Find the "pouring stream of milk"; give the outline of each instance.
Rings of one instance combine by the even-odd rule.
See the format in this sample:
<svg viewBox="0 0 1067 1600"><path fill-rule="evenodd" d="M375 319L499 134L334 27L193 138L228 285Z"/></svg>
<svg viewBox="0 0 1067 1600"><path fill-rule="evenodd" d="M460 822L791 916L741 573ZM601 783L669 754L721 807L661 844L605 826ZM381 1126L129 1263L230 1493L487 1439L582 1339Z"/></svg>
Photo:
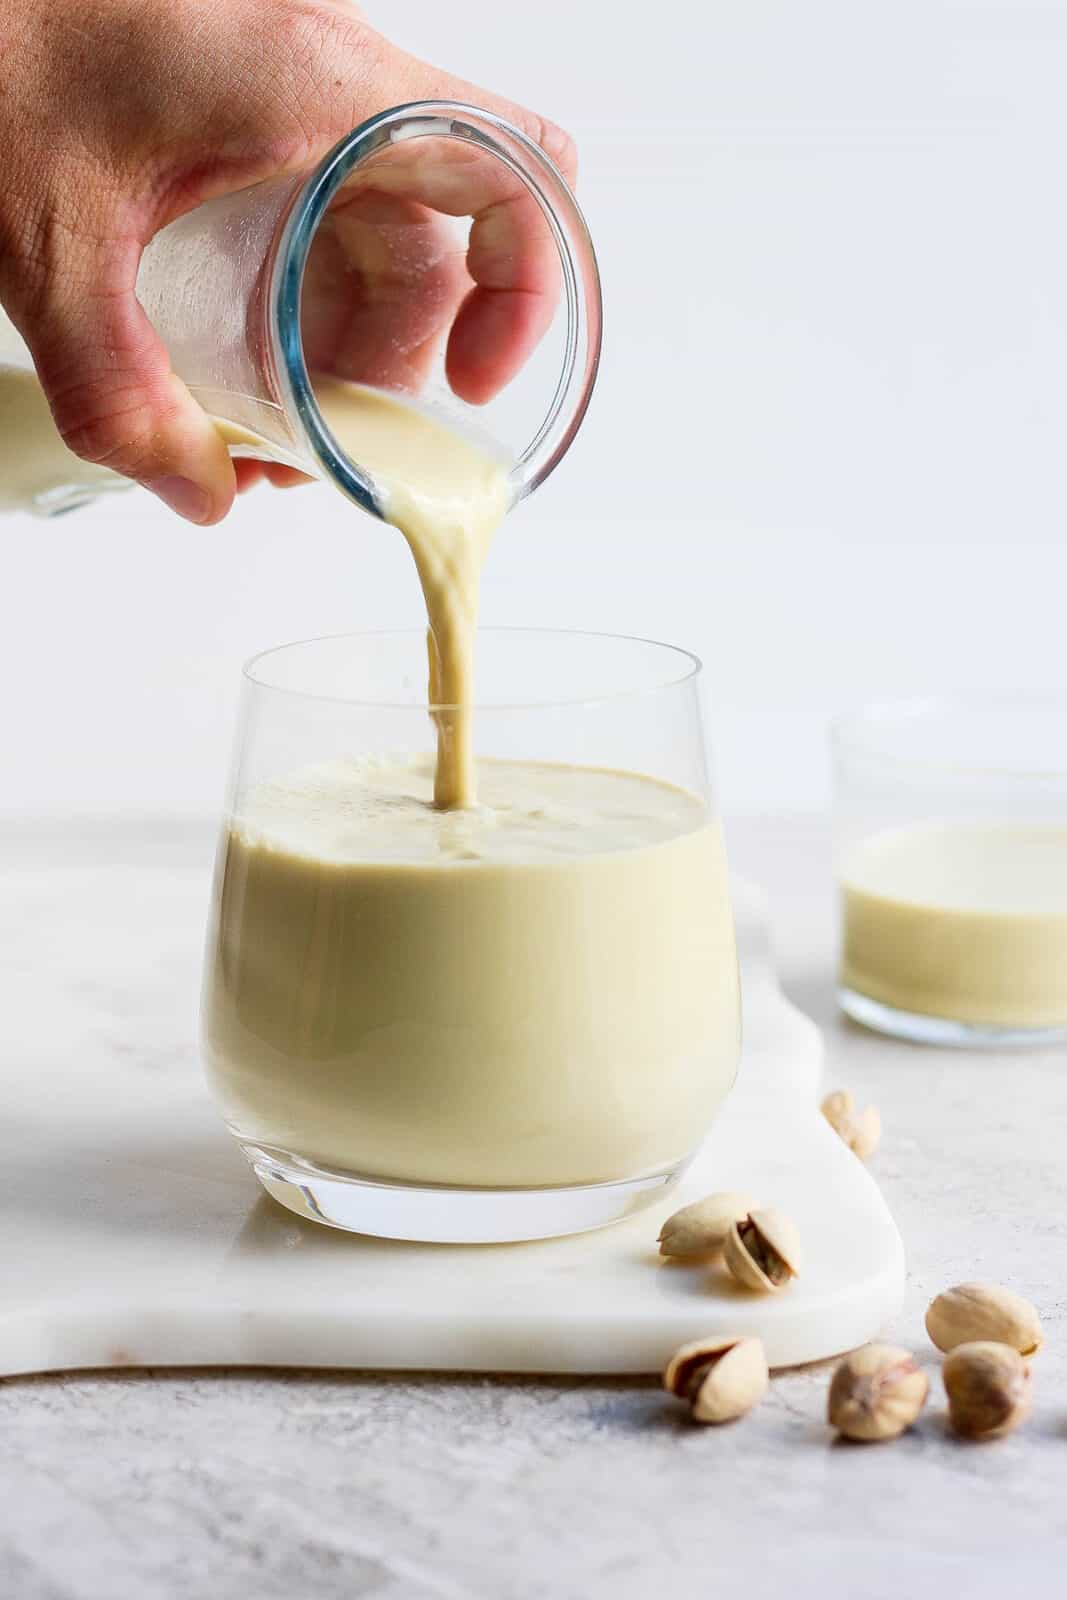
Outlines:
<svg viewBox="0 0 1067 1600"><path fill-rule="evenodd" d="M470 807L476 800L471 718L474 643L478 617L481 573L491 540L507 509L508 488L506 471L489 454L441 423L379 391L331 378L316 381L316 398L330 428L347 453L369 471L384 493L383 512L405 537L415 561L428 615L429 697L437 728L437 760L434 791L435 806L442 809Z"/></svg>

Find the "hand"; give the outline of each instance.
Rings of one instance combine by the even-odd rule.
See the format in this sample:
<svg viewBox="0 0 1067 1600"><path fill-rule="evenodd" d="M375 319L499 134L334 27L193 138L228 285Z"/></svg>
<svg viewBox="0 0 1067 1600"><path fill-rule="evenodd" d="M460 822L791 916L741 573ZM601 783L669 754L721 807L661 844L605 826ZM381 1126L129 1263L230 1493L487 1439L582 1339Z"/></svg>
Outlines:
<svg viewBox="0 0 1067 1600"><path fill-rule="evenodd" d="M5 77L0 112L6 174L0 193L0 300L28 344L62 436L76 454L137 480L194 523L214 523L226 515L239 480L214 427L171 371L166 352L135 297L141 251L156 231L203 200L282 172L308 169L348 130L379 110L409 101L446 98L476 103L517 123L574 181L574 149L565 133L521 108L430 67L390 45L344 0L80 0L77 6L57 6L54 0L4 0L0 28ZM305 284L305 339L313 359L347 376L416 385L430 353L447 330L447 377L459 396L480 404L514 374L550 319L555 278L540 214L521 192L504 190L475 159L452 172L450 185L407 159L385 169L384 179L348 197L321 232ZM404 246L375 278L384 293L355 303L341 292L368 229L385 219ZM465 260L458 262L436 246L437 211L475 216ZM413 240L435 264L437 292L426 299L426 277L410 273ZM237 463L243 487L264 473L258 462ZM265 473L280 484L299 476L270 466Z"/></svg>

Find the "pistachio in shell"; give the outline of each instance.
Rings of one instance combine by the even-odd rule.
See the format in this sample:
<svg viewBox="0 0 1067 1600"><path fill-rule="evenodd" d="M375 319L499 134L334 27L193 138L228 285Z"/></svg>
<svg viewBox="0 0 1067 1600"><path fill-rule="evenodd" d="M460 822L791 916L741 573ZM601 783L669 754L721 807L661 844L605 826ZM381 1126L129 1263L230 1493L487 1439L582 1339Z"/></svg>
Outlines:
<svg viewBox="0 0 1067 1600"><path fill-rule="evenodd" d="M769 1373L762 1342L757 1338L711 1338L684 1345L669 1362L664 1374L664 1386L670 1392L689 1401L694 1420L702 1423L717 1424L733 1420L748 1412L762 1399L769 1385Z"/></svg>
<svg viewBox="0 0 1067 1600"><path fill-rule="evenodd" d="M667 1219L659 1234L660 1255L676 1259L709 1259L720 1253L731 1224L747 1215L756 1203L751 1197L737 1192L725 1191L709 1195L680 1209Z"/></svg>
<svg viewBox="0 0 1067 1600"><path fill-rule="evenodd" d="M800 1274L801 1250L798 1229L789 1217L775 1209L758 1209L731 1225L724 1244L724 1263L736 1280L750 1290L767 1293L779 1291Z"/></svg>

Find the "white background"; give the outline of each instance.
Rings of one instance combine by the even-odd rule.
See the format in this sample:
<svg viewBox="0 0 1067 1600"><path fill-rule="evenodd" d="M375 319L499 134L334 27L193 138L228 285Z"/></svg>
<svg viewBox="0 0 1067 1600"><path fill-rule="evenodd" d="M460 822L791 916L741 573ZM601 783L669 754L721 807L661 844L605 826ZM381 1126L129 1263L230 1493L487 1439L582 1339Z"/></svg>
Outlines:
<svg viewBox="0 0 1067 1600"><path fill-rule="evenodd" d="M606 300L605 354L599 390L577 446L552 481L505 525L486 574L484 620L636 631L688 644L706 657L723 802L729 812L809 809L825 803L825 722L836 708L870 695L966 685L1063 686L1067 551L1063 462L1067 379L1067 3L829 0L751 0L650 6L550 0L523 7L484 0L394 0L365 7L401 44L568 124L581 145L581 195L601 254ZM240 660L259 647L306 635L419 620L419 594L400 538L321 489L249 498L220 529L191 530L138 493L48 525L14 517L1 524L2 811L214 810L221 796Z"/></svg>

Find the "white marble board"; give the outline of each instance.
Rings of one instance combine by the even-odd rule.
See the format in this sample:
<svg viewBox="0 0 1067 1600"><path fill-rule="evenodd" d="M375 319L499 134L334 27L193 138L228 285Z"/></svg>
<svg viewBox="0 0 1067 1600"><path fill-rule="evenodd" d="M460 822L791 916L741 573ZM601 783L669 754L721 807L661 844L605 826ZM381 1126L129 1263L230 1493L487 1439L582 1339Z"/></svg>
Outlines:
<svg viewBox="0 0 1067 1600"><path fill-rule="evenodd" d="M264 1197L209 1103L195 1055L195 1021L211 844L201 827L132 821L7 827L0 836L0 1089L4 1146L0 1172L0 1374L127 1365L277 1365L577 1373L640 1373L658 1370L677 1343L713 1331L758 1333L775 1367L831 1356L874 1335L897 1307L905 1279L901 1241L876 1184L816 1112L822 1046L817 1029L783 998L772 973L765 909L757 893L737 885L747 1037L739 1085L684 1184L664 1204L609 1229L556 1241L475 1247L405 1245L342 1234L299 1219ZM804 1276L779 1297L749 1297L713 1271L661 1263L654 1242L664 1214L711 1188L742 1188L794 1214L807 1245Z"/></svg>

